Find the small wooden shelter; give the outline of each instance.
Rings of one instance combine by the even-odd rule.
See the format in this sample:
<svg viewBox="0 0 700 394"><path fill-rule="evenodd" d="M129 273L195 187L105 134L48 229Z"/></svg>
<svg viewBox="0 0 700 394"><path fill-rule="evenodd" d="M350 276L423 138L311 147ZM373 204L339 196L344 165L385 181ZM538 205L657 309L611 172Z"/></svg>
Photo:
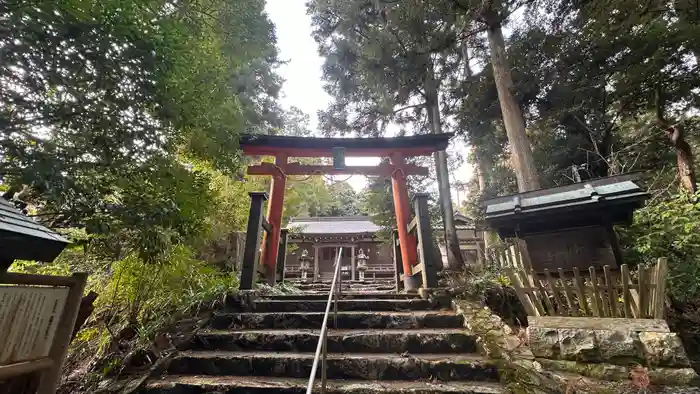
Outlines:
<svg viewBox="0 0 700 394"><path fill-rule="evenodd" d="M606 265L616 270L623 262L613 225L631 223L634 210L642 206L649 194L634 181L633 175L620 175L564 186L544 189L497 198L485 201L486 212L485 220L489 227L497 231L502 238L518 238L525 241L527 257L536 272L555 271L560 268L570 272L574 267L584 270L591 266L601 268Z"/></svg>

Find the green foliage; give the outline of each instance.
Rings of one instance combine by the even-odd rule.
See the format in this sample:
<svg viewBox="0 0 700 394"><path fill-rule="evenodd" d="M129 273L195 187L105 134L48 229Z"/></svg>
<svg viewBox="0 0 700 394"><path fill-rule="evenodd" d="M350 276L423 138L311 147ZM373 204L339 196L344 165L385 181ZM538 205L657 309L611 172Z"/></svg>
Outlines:
<svg viewBox="0 0 700 394"><path fill-rule="evenodd" d="M700 287L698 280L700 273L700 194L695 196L681 195L671 199L655 202L636 212L633 226L628 229L623 229L623 241L628 249L628 258L635 261L653 264L659 257L667 257L669 266L669 293L675 298L682 301L698 299L700 295Z"/></svg>
<svg viewBox="0 0 700 394"><path fill-rule="evenodd" d="M206 303L221 299L226 294L238 290L238 279L234 272L223 273L205 262L193 258L193 253L185 247L177 246L167 257L167 263L159 264L146 264L135 256L131 255L113 264L111 275L103 279L91 283L89 288L99 292L102 296L98 298L96 308L115 311L129 310L128 318L138 323L139 338L147 342L154 334L179 316L194 312ZM115 321L120 324L132 323L127 320Z"/></svg>
<svg viewBox="0 0 700 394"><path fill-rule="evenodd" d="M325 89L335 98L329 109L320 113L321 126L326 133L384 135L391 123L401 126L401 135L412 131L416 134L422 134L433 125L426 123L428 118L427 101L434 105L441 82L454 72L461 58L459 48L455 45L458 33L451 1L435 0L431 1L411 0L396 2L350 0L342 2L327 0L313 0L308 3L314 29L314 37L319 44L321 54L325 57L324 70ZM425 82L429 77L437 80L437 85L428 89Z"/></svg>
<svg viewBox="0 0 700 394"><path fill-rule="evenodd" d="M192 161L204 161L227 176L239 172L238 135L243 132L263 132L281 125L276 99L280 82L274 71L277 64L274 29L264 12L263 0L227 1L223 0L73 1L36 1L5 3L0 12L6 32L0 39L0 163L0 181L9 188L4 195L24 200L44 223L52 227L83 227L103 245L107 254L119 259L135 250L145 262L160 261L173 245L185 242L206 229L217 190L210 187L212 174L191 168Z"/></svg>

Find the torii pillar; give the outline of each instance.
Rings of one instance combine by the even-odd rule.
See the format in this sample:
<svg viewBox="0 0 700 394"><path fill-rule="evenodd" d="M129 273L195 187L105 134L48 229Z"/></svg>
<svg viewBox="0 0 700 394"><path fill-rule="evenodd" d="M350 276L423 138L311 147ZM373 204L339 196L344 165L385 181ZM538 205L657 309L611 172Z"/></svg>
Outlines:
<svg viewBox="0 0 700 394"><path fill-rule="evenodd" d="M285 171L288 161L288 156L284 154L279 154L275 156L275 166L278 173L272 176L272 181L270 191L270 198L268 203L267 218L267 222L271 225L272 229L271 234L264 232L263 239L263 246L261 258L262 268L269 285L275 285L275 267L278 257L281 232L284 199L286 184L286 175Z"/></svg>
<svg viewBox="0 0 700 394"><path fill-rule="evenodd" d="M415 236L408 233L408 226L411 221L411 214L406 181L406 175L404 171L406 164L405 157L400 153L395 153L390 156L391 163L394 168L391 174L394 205L401 252L404 277L404 285L405 289L410 290L417 288L417 279L412 276L412 267L417 263L417 244Z"/></svg>

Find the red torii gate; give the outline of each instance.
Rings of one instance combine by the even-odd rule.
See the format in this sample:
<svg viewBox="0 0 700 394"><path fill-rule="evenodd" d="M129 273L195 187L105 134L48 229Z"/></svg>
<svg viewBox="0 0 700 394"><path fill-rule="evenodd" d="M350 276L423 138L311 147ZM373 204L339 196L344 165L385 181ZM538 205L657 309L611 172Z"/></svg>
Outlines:
<svg viewBox="0 0 700 394"><path fill-rule="evenodd" d="M263 238L263 248L260 260L263 266L263 271L269 282L274 283L275 267L278 257L278 245L280 241L281 227L286 180L288 175L362 175L391 177L394 203L403 269L408 274L417 261L416 238L407 232L411 215L405 176L414 175L429 176L429 169L405 162L407 157L422 156L429 156L435 152L445 150L453 134L445 133L387 138L324 138L259 135L242 135L240 144L243 154L250 156L274 156L275 162L249 166L247 171L248 175L267 175L273 177L267 213L267 221L271 227L269 243ZM340 149L345 156L366 157L388 157L391 161L375 166L355 166L339 168L327 165L304 165L288 161L290 157L331 157ZM404 280L407 289L414 288L407 274Z"/></svg>

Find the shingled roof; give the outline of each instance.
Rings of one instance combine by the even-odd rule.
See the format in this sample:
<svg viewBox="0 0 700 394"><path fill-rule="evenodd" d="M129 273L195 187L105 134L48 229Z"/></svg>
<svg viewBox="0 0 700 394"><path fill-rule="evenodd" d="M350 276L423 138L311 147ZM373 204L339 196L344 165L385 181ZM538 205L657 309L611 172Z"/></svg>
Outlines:
<svg viewBox="0 0 700 394"><path fill-rule="evenodd" d="M302 234L352 234L375 233L380 231L381 227L373 223L370 217L366 216L346 216L344 217L302 217L292 218L287 226L291 231Z"/></svg>
<svg viewBox="0 0 700 394"><path fill-rule="evenodd" d="M18 259L24 260L53 261L69 242L68 240L23 214L8 201L0 197L0 261L10 261Z"/></svg>

